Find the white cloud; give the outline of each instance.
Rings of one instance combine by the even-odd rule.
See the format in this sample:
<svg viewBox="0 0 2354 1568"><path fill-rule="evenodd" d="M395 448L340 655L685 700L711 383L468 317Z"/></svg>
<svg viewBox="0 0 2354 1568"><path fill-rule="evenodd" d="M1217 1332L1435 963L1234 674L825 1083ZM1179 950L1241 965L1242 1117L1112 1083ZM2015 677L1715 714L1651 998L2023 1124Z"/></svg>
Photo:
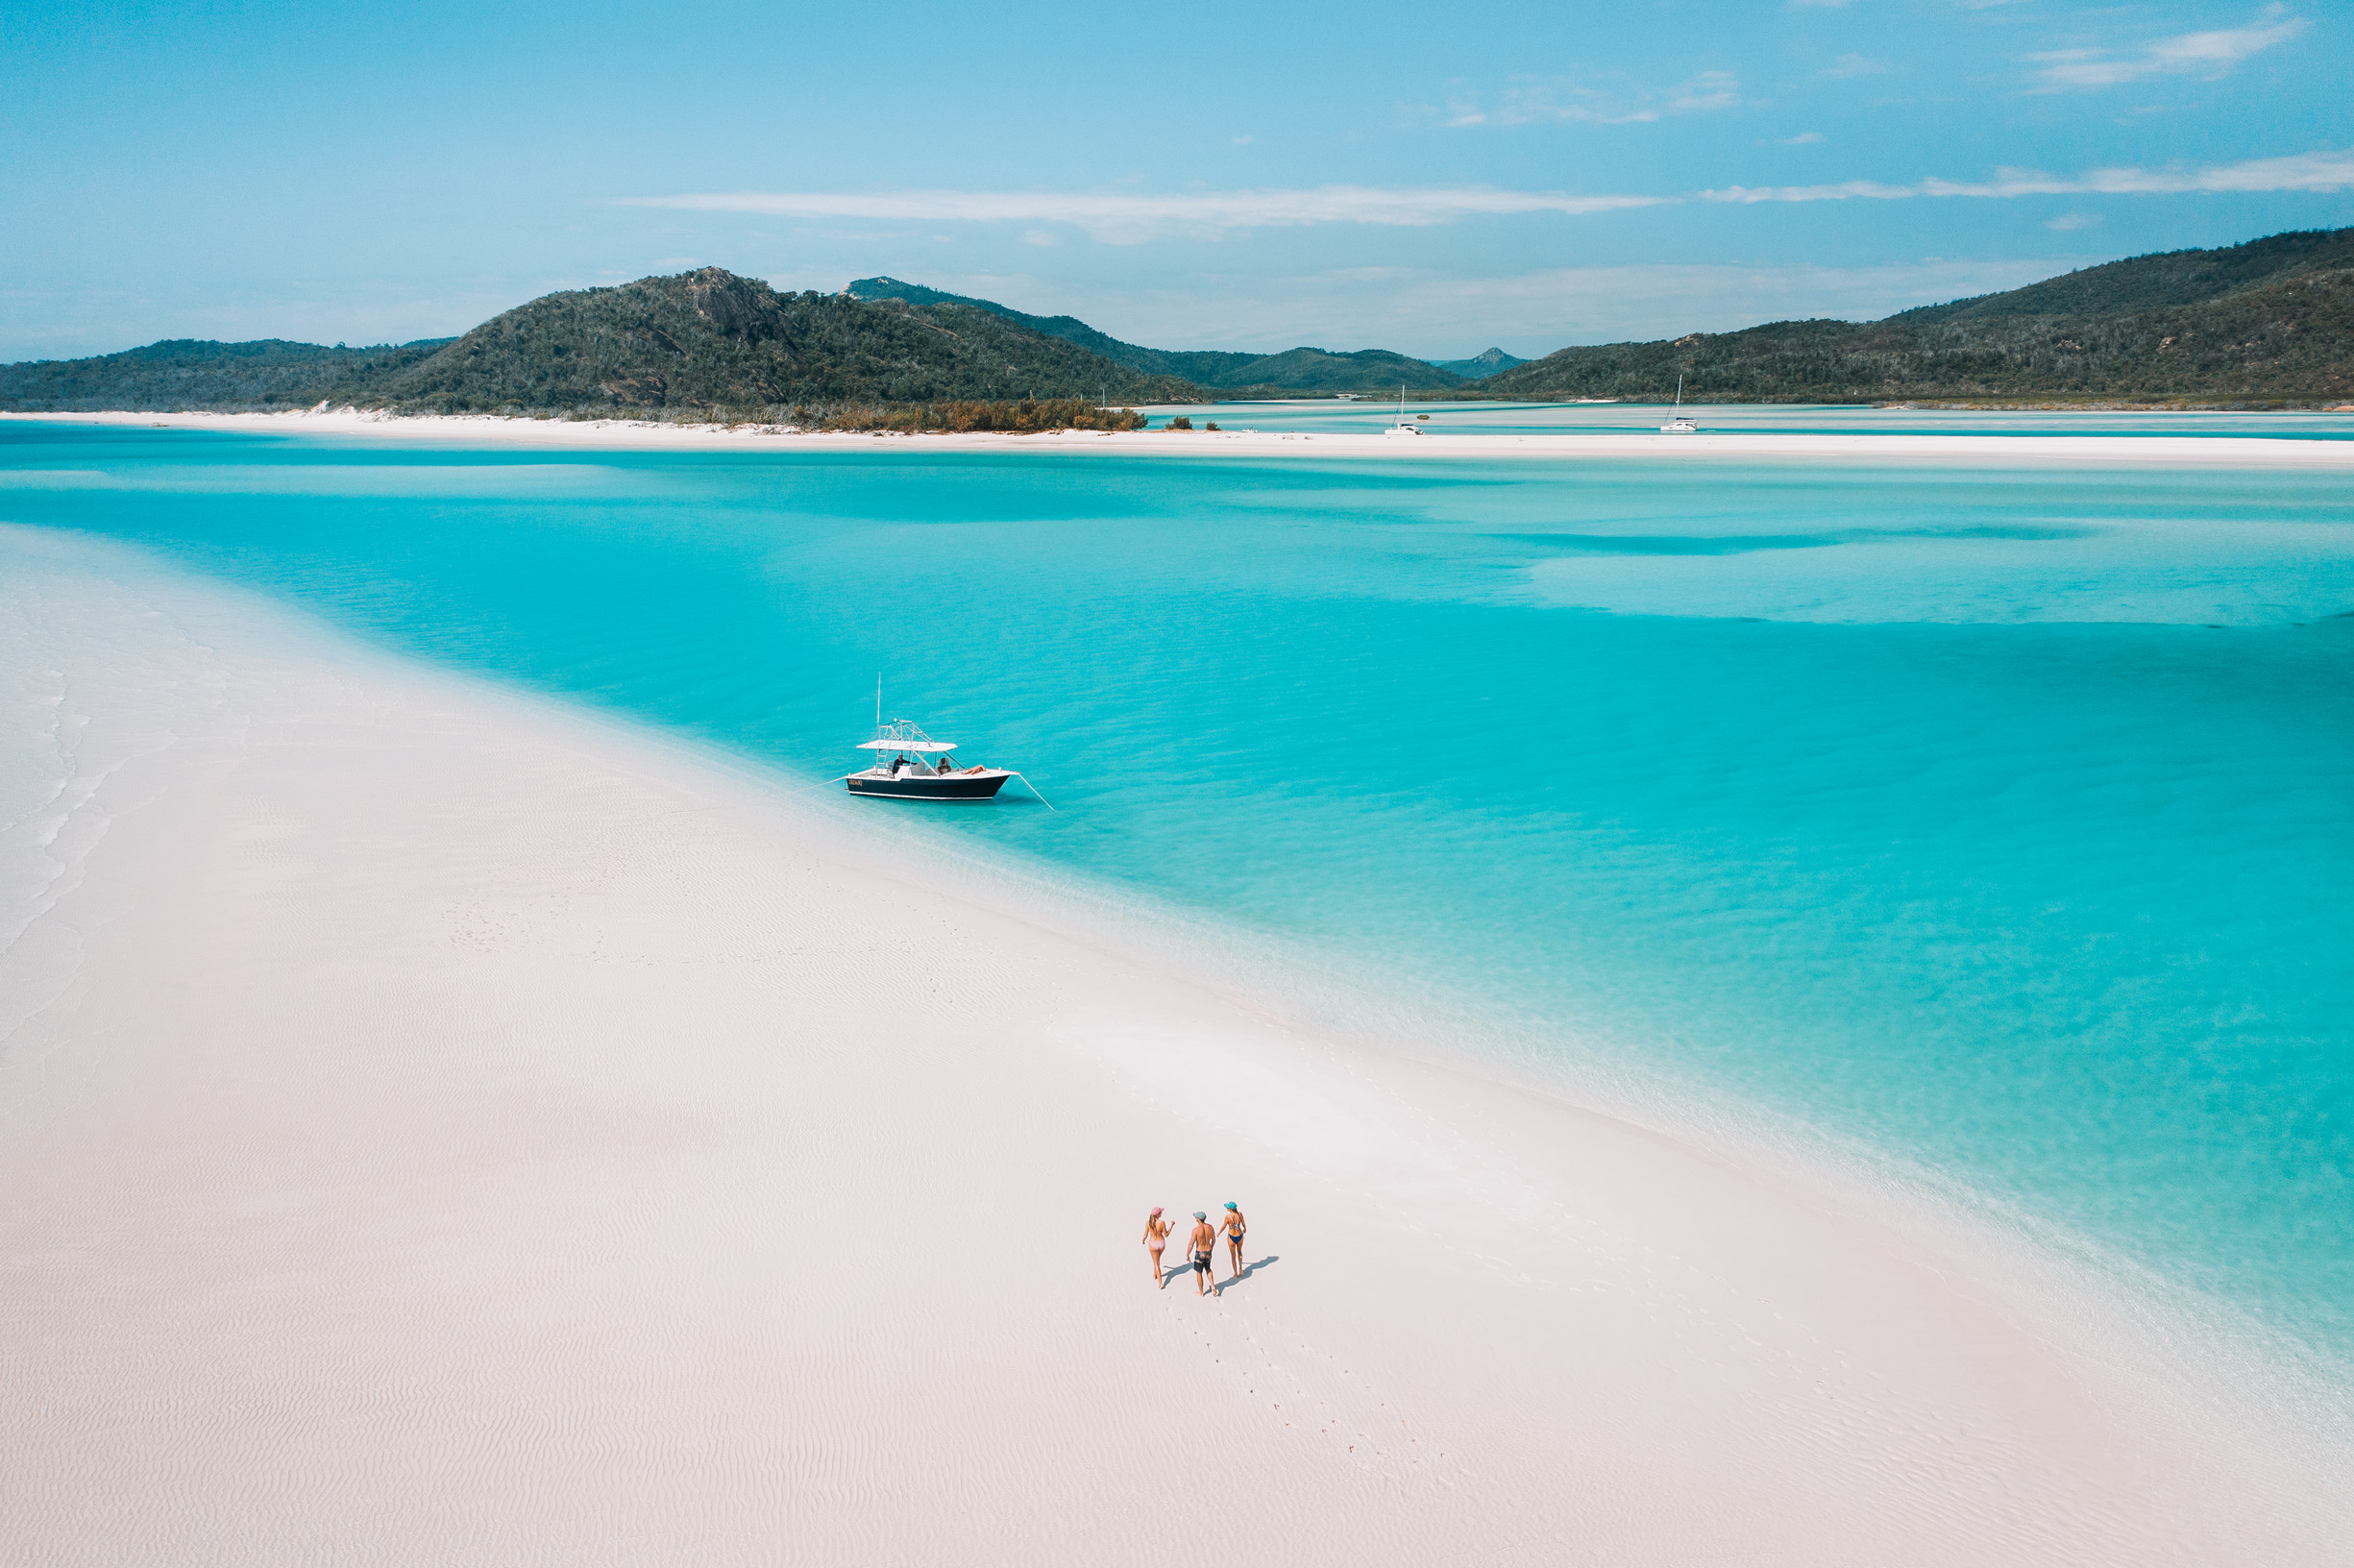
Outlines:
<svg viewBox="0 0 2354 1568"><path fill-rule="evenodd" d="M1562 123L1629 124L1656 121L1669 114L1713 111L1740 106L1740 82L1731 72L1713 70L1701 72L1666 90L1614 90L1585 86L1566 78L1515 80L1502 89L1492 107L1476 94L1460 94L1450 102L1448 125L1454 127Z"/></svg>
<svg viewBox="0 0 2354 1568"><path fill-rule="evenodd" d="M2105 221L2100 213L2072 212L2048 220L2045 225L2047 229L2063 232L2079 230L2097 226Z"/></svg>
<svg viewBox="0 0 2354 1568"><path fill-rule="evenodd" d="M2243 28L2205 31L2165 37L2129 52L2085 49L2047 52L2026 57L2039 66L2036 75L2044 90L2097 89L2161 75L2190 74L2213 79L2225 75L2250 56L2299 36L2307 25L2300 19L2287 16L2277 4L2264 12L2268 20Z"/></svg>
<svg viewBox="0 0 2354 1568"><path fill-rule="evenodd" d="M1857 53L1848 53L1840 55L1832 65L1823 72L1824 76L1834 79L1847 79L1886 73L1890 67L1884 62Z"/></svg>
<svg viewBox="0 0 2354 1568"><path fill-rule="evenodd" d="M1670 91L1667 109L1672 112L1692 112L1729 109L1740 105L1739 83L1732 73L1722 71L1706 71L1698 74Z"/></svg>
<svg viewBox="0 0 2354 1568"><path fill-rule="evenodd" d="M2067 178L2036 171L2001 170L1991 180L1969 182L1931 178L1904 184L1861 180L1827 184L1718 188L1688 194L1581 195L1478 187L1325 187L1162 194L928 190L874 193L746 192L620 198L617 205L714 212L943 222L1023 223L1031 243L1051 242L1052 232L1035 225L1067 224L1103 242L1127 244L1173 234L1214 239L1238 231L1333 224L1429 227L1475 217L1541 214L1575 216L1699 201L1734 205L1956 197L1996 199L2056 195L2142 195L2345 190L2354 187L2354 151L2307 153L2200 168L2107 168Z"/></svg>
<svg viewBox="0 0 2354 1568"><path fill-rule="evenodd" d="M623 198L619 205L785 216L1069 224L1107 243L1132 243L1174 233L1214 238L1234 231L1342 223L1418 227L1448 223L1463 217L1529 213L1582 214L1673 203L1678 197L1606 195L1590 196L1476 187L1392 188L1331 185L1312 188L1159 194L925 190L877 193L747 192Z"/></svg>
<svg viewBox="0 0 2354 1568"><path fill-rule="evenodd" d="M2003 170L1992 181L1974 183L1929 179L1906 185L1862 181L1809 186L1753 187L1732 186L1700 193L1703 200L1740 204L1830 200L1943 197L2006 198L2062 194L2156 194L2339 190L2354 187L2354 152L2323 152L2290 156L2204 168L2111 168L2068 179L2031 171Z"/></svg>
<svg viewBox="0 0 2354 1568"><path fill-rule="evenodd" d="M1808 131L1788 137L1776 139L1774 145L1796 146L1817 144L1825 139L1822 132Z"/></svg>

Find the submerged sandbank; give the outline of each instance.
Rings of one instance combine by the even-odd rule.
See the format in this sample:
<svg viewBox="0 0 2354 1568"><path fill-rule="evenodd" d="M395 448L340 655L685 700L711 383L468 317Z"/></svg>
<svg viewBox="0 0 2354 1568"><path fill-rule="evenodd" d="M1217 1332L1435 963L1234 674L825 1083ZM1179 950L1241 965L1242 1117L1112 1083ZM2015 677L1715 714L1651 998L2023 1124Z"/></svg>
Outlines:
<svg viewBox="0 0 2354 1568"><path fill-rule="evenodd" d="M1911 463L1955 462L2025 468L2057 463L2092 467L2153 465L2354 470L2354 441L2223 436L2117 436L1702 432L1678 436L1650 431L1536 435L1431 433L1408 438L1370 433L1258 432L1253 430L926 434L806 432L775 427L660 424L634 420L558 420L491 415L403 416L344 409L277 414L150 413L0 414L0 419L161 428L598 449L673 449L1051 451L1237 456L1520 458L1894 460Z"/></svg>
<svg viewBox="0 0 2354 1568"><path fill-rule="evenodd" d="M2047 1275L1901 1208L1631 1125L1477 1070L1316 1030L1270 996L1156 961L1060 905L917 862L895 838L673 745L365 650L267 603L83 541L0 529L0 670L18 755L0 863L12 902L0 1066L0 1433L16 1550L34 1561L1048 1561L1557 1562L2329 1562L2349 1524L2335 1453L2160 1365L2164 1351ZM1209 1209L1232 1196L1252 1215L1254 1274L1222 1300L1151 1288L1135 1234L1149 1204Z"/></svg>

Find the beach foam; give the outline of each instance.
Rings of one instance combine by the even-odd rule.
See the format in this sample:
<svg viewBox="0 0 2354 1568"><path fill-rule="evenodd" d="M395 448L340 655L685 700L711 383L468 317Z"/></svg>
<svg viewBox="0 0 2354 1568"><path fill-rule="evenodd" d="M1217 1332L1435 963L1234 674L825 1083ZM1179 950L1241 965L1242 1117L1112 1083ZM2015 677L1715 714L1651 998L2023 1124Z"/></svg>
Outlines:
<svg viewBox="0 0 2354 1568"><path fill-rule="evenodd" d="M1180 1561L1212 1550L1244 1561L1905 1563L2334 1561L2348 1527L2339 1452L2160 1366L2162 1353L2056 1279L1885 1202L1781 1174L1469 1069L1320 1032L1272 998L1147 960L1050 903L1011 898L676 747L369 652L253 598L168 574L128 551L10 529L0 540L0 640L13 686L9 888L11 1031L0 1050L0 1434L13 1555L28 1562ZM1150 1289L1134 1235L1151 1203L1182 1213L1232 1197L1252 1214L1254 1275L1221 1301Z"/></svg>

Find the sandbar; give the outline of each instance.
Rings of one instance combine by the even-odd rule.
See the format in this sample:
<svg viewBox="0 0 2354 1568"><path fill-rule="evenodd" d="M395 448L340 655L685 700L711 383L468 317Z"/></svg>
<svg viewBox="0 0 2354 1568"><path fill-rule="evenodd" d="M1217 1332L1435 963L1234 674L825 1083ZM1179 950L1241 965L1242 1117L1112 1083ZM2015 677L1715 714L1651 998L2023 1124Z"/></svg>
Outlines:
<svg viewBox="0 0 2354 1568"><path fill-rule="evenodd" d="M233 431L589 449L679 449L1027 451L1208 457L1616 459L1867 462L2016 467L2228 467L2338 471L2354 469L2354 441L2284 437L2123 435L2078 436L1823 432L1794 433L1725 430L1671 435L1649 430L1562 434L1428 433L1410 437L1359 433L1193 430L924 433L812 432L772 426L672 424L636 420L567 420L492 415L395 415L348 409L280 413L0 413L0 419Z"/></svg>
<svg viewBox="0 0 2354 1568"><path fill-rule="evenodd" d="M1175 1563L2314 1564L2342 1560L2351 1509L2340 1448L2173 1360L2166 1343L2049 1268L1885 1196L1802 1176L1406 1042L1336 1035L1261 985L1184 967L1038 889L930 851L923 837L654 734L367 649L283 607L95 541L0 527L0 671L9 746L38 765L9 799L0 1067L0 1562L34 1564ZM1213 1210L1232 1197L1251 1215L1250 1275L1215 1298L1152 1283L1138 1235L1147 1207Z"/></svg>

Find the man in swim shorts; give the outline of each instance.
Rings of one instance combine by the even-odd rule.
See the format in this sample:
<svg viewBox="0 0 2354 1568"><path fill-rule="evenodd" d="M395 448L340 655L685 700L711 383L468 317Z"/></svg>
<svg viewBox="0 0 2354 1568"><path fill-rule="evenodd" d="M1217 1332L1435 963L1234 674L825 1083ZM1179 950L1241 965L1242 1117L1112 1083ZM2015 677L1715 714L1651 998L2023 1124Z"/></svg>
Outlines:
<svg viewBox="0 0 2354 1568"><path fill-rule="evenodd" d="M1239 1279L1244 1271L1243 1251L1247 1223L1235 1202L1229 1201L1223 1206L1226 1212L1221 1225L1230 1245L1230 1262L1233 1279Z"/></svg>
<svg viewBox="0 0 2354 1568"><path fill-rule="evenodd" d="M1197 1287L1197 1297L1207 1293L1213 1285L1212 1270L1217 1233L1210 1224L1205 1212L1195 1211L1193 1216L1196 1222L1189 1237L1189 1248Z"/></svg>

